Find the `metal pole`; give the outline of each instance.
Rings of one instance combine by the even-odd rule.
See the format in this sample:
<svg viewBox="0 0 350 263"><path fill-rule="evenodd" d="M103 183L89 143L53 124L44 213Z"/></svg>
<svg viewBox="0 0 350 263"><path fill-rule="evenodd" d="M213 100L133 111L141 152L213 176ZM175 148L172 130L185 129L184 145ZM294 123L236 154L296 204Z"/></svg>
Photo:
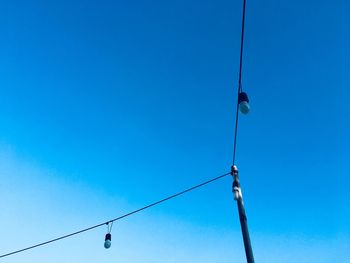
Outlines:
<svg viewBox="0 0 350 263"><path fill-rule="evenodd" d="M242 193L240 186L238 175L238 170L236 166L234 164L231 169L231 176L232 174L234 180L233 182L232 189L234 196L234 198L237 202L237 204L239 216L241 227L246 256L247 262L248 263L255 263L254 259L251 243L248 229L247 218L243 202Z"/></svg>

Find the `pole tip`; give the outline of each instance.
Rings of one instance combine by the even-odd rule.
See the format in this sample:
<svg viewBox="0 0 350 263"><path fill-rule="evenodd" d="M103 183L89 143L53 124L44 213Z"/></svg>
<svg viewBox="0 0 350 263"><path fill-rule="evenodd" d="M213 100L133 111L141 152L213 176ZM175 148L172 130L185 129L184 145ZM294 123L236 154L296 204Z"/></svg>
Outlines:
<svg viewBox="0 0 350 263"><path fill-rule="evenodd" d="M231 175L238 174L238 169L236 165L233 165L231 168Z"/></svg>

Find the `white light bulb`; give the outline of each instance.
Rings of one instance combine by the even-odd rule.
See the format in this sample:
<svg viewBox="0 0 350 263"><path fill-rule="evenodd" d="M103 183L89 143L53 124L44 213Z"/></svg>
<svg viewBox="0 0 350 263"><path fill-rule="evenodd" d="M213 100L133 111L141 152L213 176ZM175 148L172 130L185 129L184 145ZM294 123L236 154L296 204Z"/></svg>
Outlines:
<svg viewBox="0 0 350 263"><path fill-rule="evenodd" d="M239 108L241 112L241 113L246 114L248 114L250 110L250 107L248 102L246 101L241 101L239 104Z"/></svg>
<svg viewBox="0 0 350 263"><path fill-rule="evenodd" d="M104 245L105 248L107 249L111 247L111 241L109 240L105 240Z"/></svg>

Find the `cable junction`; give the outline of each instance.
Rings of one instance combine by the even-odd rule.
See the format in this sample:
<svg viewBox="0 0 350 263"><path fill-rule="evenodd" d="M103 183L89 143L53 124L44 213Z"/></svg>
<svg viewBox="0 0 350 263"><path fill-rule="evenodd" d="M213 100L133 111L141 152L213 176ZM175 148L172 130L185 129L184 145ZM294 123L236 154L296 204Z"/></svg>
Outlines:
<svg viewBox="0 0 350 263"><path fill-rule="evenodd" d="M206 181L186 189L182 191L152 203L135 210L128 213L107 221L95 225L87 228L58 237L44 242L40 243L24 248L4 254L0 255L0 258L3 258L29 250L42 246L64 239L92 230L96 228L101 227L107 225L108 229L108 232L110 232L112 227L112 223L128 217L132 215L140 212L167 201L189 192L223 178L232 173L230 172L226 173Z"/></svg>

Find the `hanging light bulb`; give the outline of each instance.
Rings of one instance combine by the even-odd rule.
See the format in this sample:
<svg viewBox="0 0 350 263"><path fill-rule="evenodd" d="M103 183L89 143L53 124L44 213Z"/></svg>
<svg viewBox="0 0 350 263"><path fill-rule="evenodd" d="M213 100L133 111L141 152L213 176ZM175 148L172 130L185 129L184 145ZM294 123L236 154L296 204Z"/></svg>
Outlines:
<svg viewBox="0 0 350 263"><path fill-rule="evenodd" d="M107 249L111 247L111 234L109 233L107 233L105 237L104 247Z"/></svg>
<svg viewBox="0 0 350 263"><path fill-rule="evenodd" d="M244 114L248 114L249 110L250 112L249 100L248 95L244 92L240 92L239 94L238 101L240 112Z"/></svg>
<svg viewBox="0 0 350 263"><path fill-rule="evenodd" d="M107 227L107 234L105 235L105 239L104 246L107 250L108 249L111 247L111 232L113 225L113 221L108 222L106 223Z"/></svg>

